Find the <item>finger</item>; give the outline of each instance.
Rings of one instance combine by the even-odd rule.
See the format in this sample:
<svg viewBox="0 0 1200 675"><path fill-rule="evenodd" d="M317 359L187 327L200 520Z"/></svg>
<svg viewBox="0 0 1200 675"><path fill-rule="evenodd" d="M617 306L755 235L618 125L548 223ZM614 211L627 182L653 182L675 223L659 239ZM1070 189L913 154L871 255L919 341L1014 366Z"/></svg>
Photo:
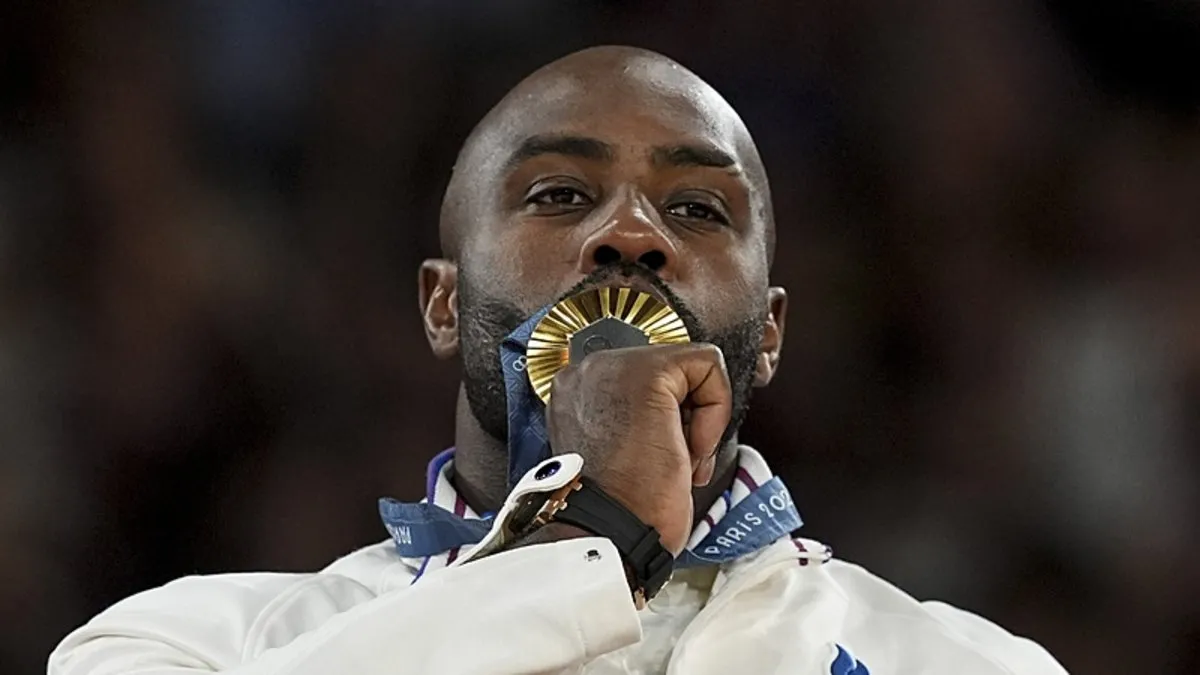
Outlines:
<svg viewBox="0 0 1200 675"><path fill-rule="evenodd" d="M705 459L714 455L730 421L732 410L732 395L728 376L722 358L710 367L704 375L700 377L691 393L691 400L694 406L687 436L690 454L695 458Z"/></svg>
<svg viewBox="0 0 1200 675"><path fill-rule="evenodd" d="M716 452L706 458L701 459L695 466L692 476L692 483L694 487L705 487L712 482L715 471L715 465L717 454Z"/></svg>
<svg viewBox="0 0 1200 675"><path fill-rule="evenodd" d="M714 453L729 423L732 410L732 396L730 382L723 357L719 349L711 345L697 345L690 349L676 351L672 356L672 390L677 404L689 403L690 417L686 430L687 444L694 468L698 468L698 462Z"/></svg>

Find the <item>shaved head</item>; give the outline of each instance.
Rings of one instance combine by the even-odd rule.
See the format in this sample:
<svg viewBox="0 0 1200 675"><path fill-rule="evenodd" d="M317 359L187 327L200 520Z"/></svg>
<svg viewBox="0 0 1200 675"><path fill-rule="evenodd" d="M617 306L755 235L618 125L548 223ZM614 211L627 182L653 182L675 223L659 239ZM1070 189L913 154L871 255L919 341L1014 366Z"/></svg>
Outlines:
<svg viewBox="0 0 1200 675"><path fill-rule="evenodd" d="M462 240L478 217L471 209L471 191L508 159L495 149L514 145L537 135L540 130L561 125L562 111L556 103L576 114L580 106L591 106L590 115L603 116L619 102L663 109L671 115L692 115L701 120L712 141L737 162L754 189L754 216L762 221L767 264L774 260L775 226L767 175L751 135L738 114L718 92L692 72L670 58L648 50L624 46L598 46L573 53L540 68L520 82L478 123L466 140L458 156L443 201L440 219L440 237L443 254L454 261L459 258Z"/></svg>
<svg viewBox="0 0 1200 675"><path fill-rule="evenodd" d="M682 316L693 339L720 346L733 382L735 410L729 432L732 437L746 411L752 386L765 384L776 369L786 294L768 284L775 233L768 180L754 142L738 114L712 87L673 60L646 50L624 47L598 47L574 53L538 69L507 94L471 132L459 155L444 199L439 230L445 260L426 262L422 278L422 307L435 353L462 356L464 393L473 418L487 435L503 442L507 428L506 393L498 349L504 338L535 312L573 292L598 285L653 286Z"/></svg>

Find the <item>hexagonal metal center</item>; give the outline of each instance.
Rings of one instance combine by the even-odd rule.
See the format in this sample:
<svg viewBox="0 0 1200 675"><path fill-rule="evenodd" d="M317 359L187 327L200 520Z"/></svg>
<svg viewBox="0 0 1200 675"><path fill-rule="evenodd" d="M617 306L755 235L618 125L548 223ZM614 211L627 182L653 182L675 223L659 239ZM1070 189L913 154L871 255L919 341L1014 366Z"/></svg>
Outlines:
<svg viewBox="0 0 1200 675"><path fill-rule="evenodd" d="M570 339L569 358L570 363L576 363L591 353L604 350L649 345L649 338L643 331L617 319L611 318L602 318L574 334Z"/></svg>

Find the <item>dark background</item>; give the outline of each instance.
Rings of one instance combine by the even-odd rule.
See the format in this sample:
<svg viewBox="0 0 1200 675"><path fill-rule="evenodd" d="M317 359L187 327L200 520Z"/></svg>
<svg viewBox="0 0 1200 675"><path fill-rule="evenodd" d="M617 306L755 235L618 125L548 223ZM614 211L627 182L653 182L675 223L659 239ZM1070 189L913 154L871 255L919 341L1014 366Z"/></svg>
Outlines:
<svg viewBox="0 0 1200 675"><path fill-rule="evenodd" d="M1200 263L1200 5L1192 1L842 0L695 2L193 0L125 2L7 0L0 13L0 673L36 673L63 634L118 598L188 573L254 569L309 570L386 535L374 512L377 496L419 497L424 461L450 443L457 364L435 362L425 346L416 308L416 265L437 252L436 209L456 150L473 124L507 89L540 64L588 44L619 43L655 48L683 62L726 95L754 132L772 178L781 237L774 278L792 294L782 375L759 398L744 434L788 480L814 537L922 598L948 599L1045 644L1073 673L1200 672Z"/></svg>

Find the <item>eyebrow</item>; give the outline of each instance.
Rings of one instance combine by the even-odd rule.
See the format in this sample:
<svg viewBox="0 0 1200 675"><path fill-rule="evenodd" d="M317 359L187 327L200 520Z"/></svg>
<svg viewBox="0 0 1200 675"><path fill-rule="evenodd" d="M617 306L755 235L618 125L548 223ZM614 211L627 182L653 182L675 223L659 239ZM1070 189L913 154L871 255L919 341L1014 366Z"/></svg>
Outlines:
<svg viewBox="0 0 1200 675"><path fill-rule="evenodd" d="M615 155L613 147L607 143L593 138L579 136L559 135L536 135L525 139L509 158L506 165L510 169L518 164L535 157L548 154L555 154L599 161L611 161Z"/></svg>
<svg viewBox="0 0 1200 675"><path fill-rule="evenodd" d="M734 166L737 162L731 155L722 150L712 146L690 144L655 148L652 152L652 161L656 164L677 167L697 167L728 168Z"/></svg>
<svg viewBox="0 0 1200 675"><path fill-rule="evenodd" d="M519 164L535 157L552 154L591 160L612 162L615 158L615 150L611 144L591 137L571 135L535 135L525 139L507 160L505 167L510 170ZM698 144L682 144L670 146L657 146L651 150L651 160L655 165L675 167L707 167L724 169L736 166L737 162L730 154L714 146Z"/></svg>

